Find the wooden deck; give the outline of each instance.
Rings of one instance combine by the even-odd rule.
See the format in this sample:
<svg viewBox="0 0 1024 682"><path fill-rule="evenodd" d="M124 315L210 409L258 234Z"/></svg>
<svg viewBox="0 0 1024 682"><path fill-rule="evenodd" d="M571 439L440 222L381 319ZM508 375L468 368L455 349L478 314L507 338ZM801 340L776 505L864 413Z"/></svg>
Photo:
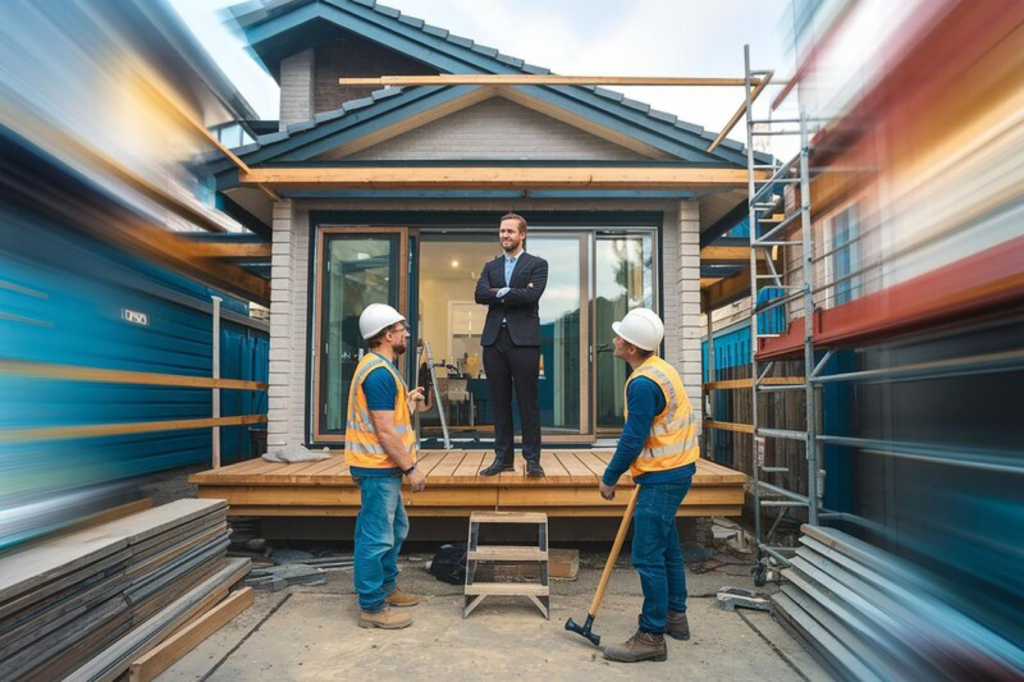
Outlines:
<svg viewBox="0 0 1024 682"><path fill-rule="evenodd" d="M542 455L545 478L526 478L523 463L517 456L516 470L493 477L478 476L478 471L492 462L493 453L481 450L422 451L418 465L427 475L427 490L414 495L407 488L402 492L410 517L468 517L473 510L542 511L554 517L604 517L621 516L633 484L628 472L621 480L615 501L604 501L598 493L598 480L613 452L609 450L553 450ZM310 463L282 464L256 459L190 476L190 481L199 485L199 497L227 499L230 516L356 516L360 502L359 492L340 453L336 453L328 460ZM680 510L680 516L740 516L744 498L745 475L703 459L698 461L693 485Z"/></svg>

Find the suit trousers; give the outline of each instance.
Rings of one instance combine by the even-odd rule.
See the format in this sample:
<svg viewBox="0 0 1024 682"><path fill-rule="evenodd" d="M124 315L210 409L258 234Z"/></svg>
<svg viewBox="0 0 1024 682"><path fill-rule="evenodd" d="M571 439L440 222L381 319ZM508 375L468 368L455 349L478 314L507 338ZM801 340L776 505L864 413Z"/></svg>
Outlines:
<svg viewBox="0 0 1024 682"><path fill-rule="evenodd" d="M541 434L538 401L540 348L536 346L515 346L511 340L507 327L503 325L494 344L483 348L483 361L490 389L495 418L495 452L507 464L511 465L514 460L514 427L512 407L512 398L514 390L520 416L524 459L539 462L541 449Z"/></svg>

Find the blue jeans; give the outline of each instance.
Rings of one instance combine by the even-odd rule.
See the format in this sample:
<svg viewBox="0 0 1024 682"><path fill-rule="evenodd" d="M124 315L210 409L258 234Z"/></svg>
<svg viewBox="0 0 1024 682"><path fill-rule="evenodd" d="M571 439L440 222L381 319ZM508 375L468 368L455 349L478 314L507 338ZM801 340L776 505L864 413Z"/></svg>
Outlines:
<svg viewBox="0 0 1024 682"><path fill-rule="evenodd" d="M402 476L380 476L354 478L361 492L361 508L356 521L354 555L354 581L361 611L374 613L383 610L385 597L396 589L396 581L398 573L397 560L402 544L408 534L409 523L401 495Z"/></svg>
<svg viewBox="0 0 1024 682"><path fill-rule="evenodd" d="M644 599L639 629L647 633L661 634L665 632L668 610L686 612L686 583L683 560L676 522L676 514L691 485L692 476L680 482L645 485L641 484L634 514L634 534L632 544L632 561L641 578Z"/></svg>

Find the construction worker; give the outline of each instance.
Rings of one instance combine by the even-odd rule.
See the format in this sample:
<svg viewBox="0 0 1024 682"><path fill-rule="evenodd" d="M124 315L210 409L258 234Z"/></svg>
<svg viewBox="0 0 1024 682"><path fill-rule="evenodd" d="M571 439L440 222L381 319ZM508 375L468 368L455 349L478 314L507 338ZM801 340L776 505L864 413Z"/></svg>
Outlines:
<svg viewBox="0 0 1024 682"><path fill-rule="evenodd" d="M689 639L689 631L686 613L686 586L683 560L676 523L676 513L690 487L699 453L696 420L678 372L656 354L664 336L664 324L656 313L648 309L634 309L614 325L614 357L624 360L633 370L625 386L626 405L624 429L613 457L606 468L600 483L600 493L605 500L613 500L618 479L628 468L640 488L635 508L632 561L641 578L644 600L637 633L623 643L604 647L604 656L610 660L628 662L667 660L665 633L678 640Z"/></svg>
<svg viewBox="0 0 1024 682"><path fill-rule="evenodd" d="M345 442L345 459L360 490L361 506L355 527L354 580L360 608L359 626L366 628L401 629L413 623L409 615L395 611L390 607L412 607L420 599L397 589L397 559L402 543L409 533L409 523L400 492L404 476L414 493L425 489L426 476L416 468L417 439L410 418L423 402L423 389L409 390L395 364L396 360L406 349L409 336L404 316L388 305L372 304L364 309L359 318L360 335L367 341L370 352L363 356L356 368L349 393Z"/></svg>

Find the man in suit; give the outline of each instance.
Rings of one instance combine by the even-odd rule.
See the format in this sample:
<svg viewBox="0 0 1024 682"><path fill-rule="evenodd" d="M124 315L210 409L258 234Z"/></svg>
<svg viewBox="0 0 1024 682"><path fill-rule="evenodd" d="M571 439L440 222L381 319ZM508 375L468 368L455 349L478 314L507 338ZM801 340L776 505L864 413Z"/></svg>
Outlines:
<svg viewBox="0 0 1024 682"><path fill-rule="evenodd" d="M520 414L524 457L527 463L527 475L533 477L545 476L540 463L541 438L538 396L540 344L539 301L544 291L548 275L548 263L543 259L525 252L524 247L528 223L519 215L510 213L501 218L498 237L505 253L486 264L476 286L475 301L488 307L482 338L484 368L488 379L495 416L495 461L479 475L492 476L514 468L514 433L512 409L512 397L514 389Z"/></svg>

